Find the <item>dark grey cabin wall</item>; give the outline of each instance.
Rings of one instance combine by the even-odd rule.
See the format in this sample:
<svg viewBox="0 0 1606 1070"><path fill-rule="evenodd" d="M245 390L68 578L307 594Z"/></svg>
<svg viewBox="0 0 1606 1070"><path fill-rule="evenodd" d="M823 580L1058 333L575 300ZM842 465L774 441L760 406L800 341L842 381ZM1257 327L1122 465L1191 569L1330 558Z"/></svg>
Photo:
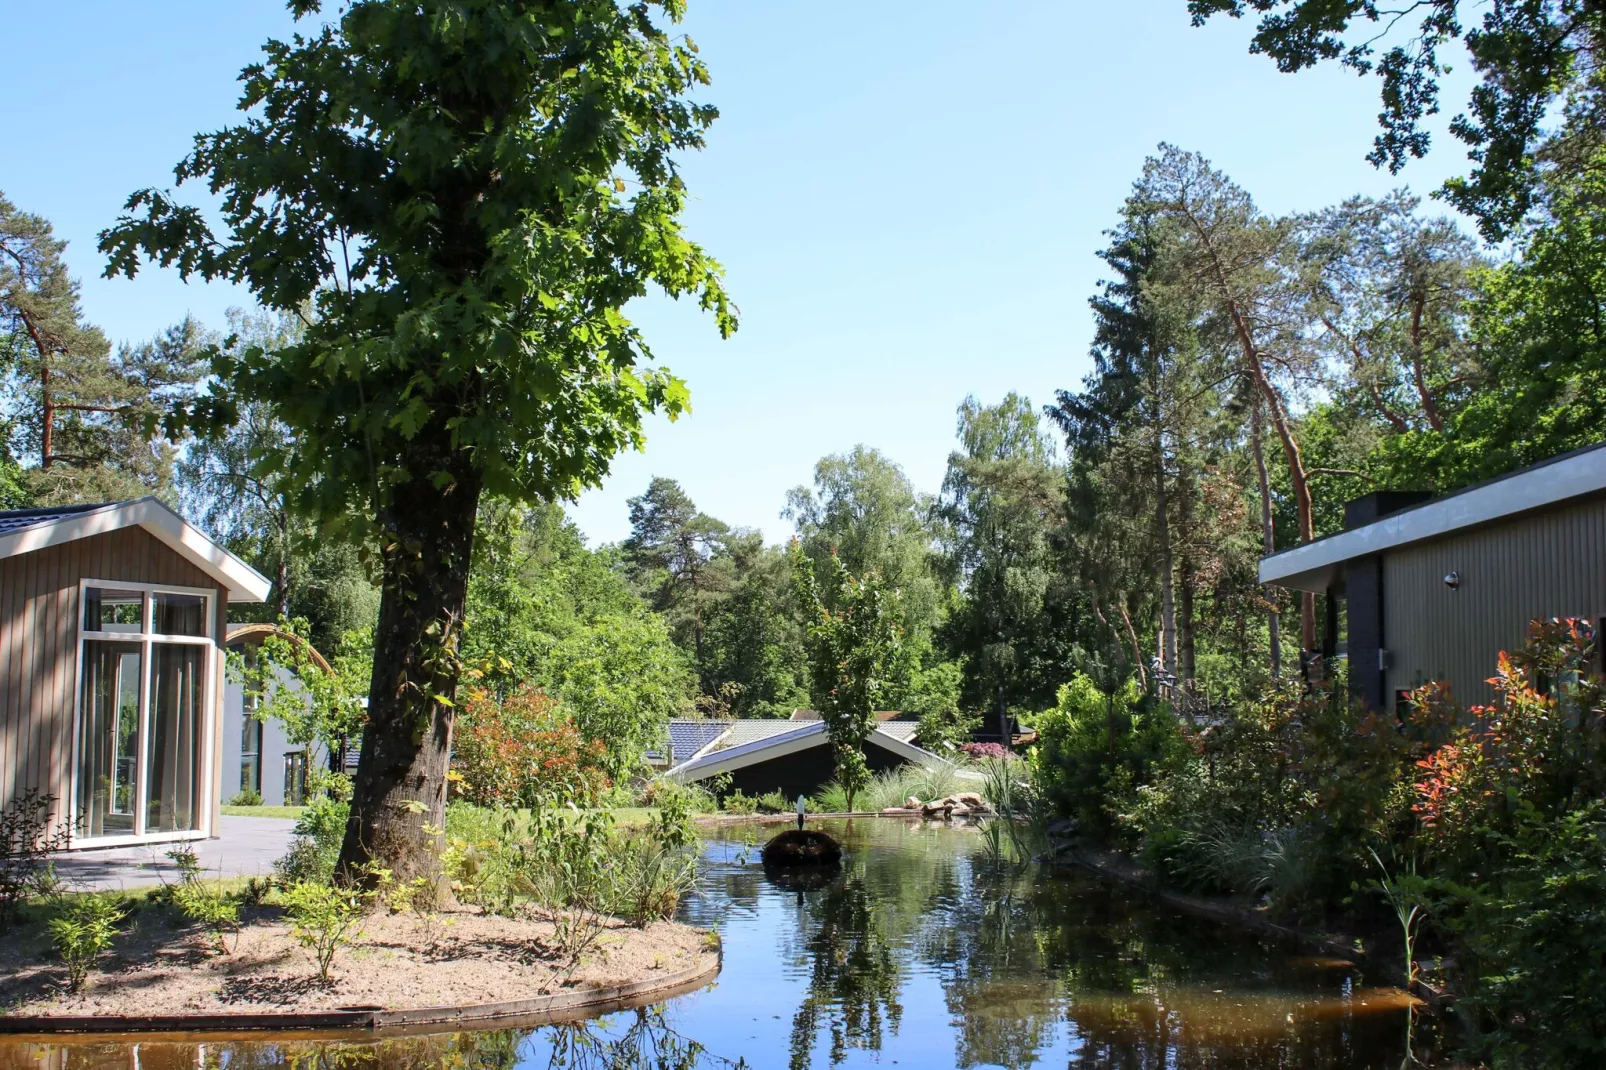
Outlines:
<svg viewBox="0 0 1606 1070"><path fill-rule="evenodd" d="M1487 679L1495 674L1499 652L1521 648L1532 619L1578 617L1598 622L1606 613L1606 499L1593 499L1389 553L1384 557L1381 578L1383 645L1391 658L1377 706L1391 708L1394 693L1434 680L1449 682L1458 700L1481 704L1494 698ZM1356 590L1353 578L1349 583L1352 677L1359 666L1356 647ZM1460 586L1453 590L1443 582L1450 571L1459 574Z"/></svg>

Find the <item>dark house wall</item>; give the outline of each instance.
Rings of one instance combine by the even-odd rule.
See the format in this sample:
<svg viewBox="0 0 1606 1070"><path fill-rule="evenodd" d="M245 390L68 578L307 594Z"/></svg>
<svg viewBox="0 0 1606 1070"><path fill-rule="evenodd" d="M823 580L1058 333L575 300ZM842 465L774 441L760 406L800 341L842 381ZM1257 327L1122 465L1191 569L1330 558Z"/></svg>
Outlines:
<svg viewBox="0 0 1606 1070"><path fill-rule="evenodd" d="M733 772L731 787L748 795L759 795L779 790L790 800L801 794L811 797L833 779L834 773L831 748L823 743L812 747L748 766ZM873 773L877 773L907 764L905 759L878 745L872 739L865 747L866 761Z"/></svg>
<svg viewBox="0 0 1606 1070"><path fill-rule="evenodd" d="M1380 663L1387 646L1384 630L1384 570L1382 557L1374 556L1351 561L1345 568L1343 595L1346 600L1348 673L1351 692L1368 705L1379 710L1391 707L1385 692L1385 671ZM1344 508L1344 529L1351 530L1431 499L1433 494L1423 491L1378 491L1347 502Z"/></svg>

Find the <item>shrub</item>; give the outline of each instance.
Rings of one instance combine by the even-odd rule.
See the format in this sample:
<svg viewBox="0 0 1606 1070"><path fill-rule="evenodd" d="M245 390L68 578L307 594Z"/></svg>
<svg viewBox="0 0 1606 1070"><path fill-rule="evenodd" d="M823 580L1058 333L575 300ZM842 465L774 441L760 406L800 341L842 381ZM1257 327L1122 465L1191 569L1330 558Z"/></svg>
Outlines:
<svg viewBox="0 0 1606 1070"><path fill-rule="evenodd" d="M229 937L239 930L239 903L224 892L220 884L191 878L181 883L172 892L172 900L185 916L206 928L219 952L225 955L230 953Z"/></svg>
<svg viewBox="0 0 1606 1070"><path fill-rule="evenodd" d="M480 806L534 806L538 795L554 796L592 807L609 787L607 747L599 740L587 742L559 703L539 689L525 685L504 698L479 689L470 696L457 719L454 738L453 781L464 800Z"/></svg>
<svg viewBox="0 0 1606 1070"><path fill-rule="evenodd" d="M122 896L108 892L96 892L62 897L58 902L57 913L48 923L54 946L66 968L69 991L78 992L84 987L90 969L101 953L109 947L117 932L118 925L128 913Z"/></svg>
<svg viewBox="0 0 1606 1070"><path fill-rule="evenodd" d="M333 879L334 870L349 818L349 787L342 784L331 792L315 796L297 820L291 845L285 856L275 862L275 871L281 883L287 886L299 882L327 883Z"/></svg>
<svg viewBox="0 0 1606 1070"><path fill-rule="evenodd" d="M848 812L849 804L847 791L841 783L833 779L807 801L809 809L819 813L839 813Z"/></svg>
<svg viewBox="0 0 1606 1070"><path fill-rule="evenodd" d="M751 815L756 813L758 809L758 801L756 797L748 796L738 790L727 794L720 802L721 808L724 812L739 815Z"/></svg>
<svg viewBox="0 0 1606 1070"><path fill-rule="evenodd" d="M793 801L787 799L783 793L777 789L759 796L757 800L757 806L760 813L783 813L790 812L795 805Z"/></svg>
<svg viewBox="0 0 1606 1070"><path fill-rule="evenodd" d="M253 789L243 789L229 799L227 805L242 807L254 807L263 805L263 799L260 793Z"/></svg>
<svg viewBox="0 0 1606 1070"><path fill-rule="evenodd" d="M18 909L28 898L48 892L53 884L52 856L67 847L69 831L65 826L51 831L52 808L57 800L54 795L43 795L31 788L14 798L0 812L0 932L4 932L15 918Z"/></svg>
<svg viewBox="0 0 1606 1070"><path fill-rule="evenodd" d="M990 743L967 742L958 745L957 750L969 760L976 762L997 759L1006 759L1012 757L1011 752L1000 743Z"/></svg>
<svg viewBox="0 0 1606 1070"><path fill-rule="evenodd" d="M880 810L901 806L911 795L927 802L942 798L957 791L958 783L956 771L953 766L945 764L928 767L916 764L909 764L877 774L863 794L865 809Z"/></svg>
<svg viewBox="0 0 1606 1070"><path fill-rule="evenodd" d="M1606 943L1606 806L1597 801L1554 820L1528 805L1514 815L1514 832L1495 836L1484 845L1500 862L1498 872L1484 888L1451 887L1452 914L1446 922L1458 938L1465 960L1460 970L1460 984L1479 1033L1474 1046L1494 1065L1565 1067L1600 1065L1606 1058Z"/></svg>
<svg viewBox="0 0 1606 1070"><path fill-rule="evenodd" d="M1138 787L1150 782L1179 738L1177 722L1168 710L1147 703L1134 680L1111 692L1101 692L1090 678L1080 674L1059 689L1056 706L1038 718L1039 742L1032 760L1034 779L1046 802L1059 815L1072 818L1084 833L1119 842L1129 842L1131 833L1122 820L1136 803Z"/></svg>
<svg viewBox="0 0 1606 1070"><path fill-rule="evenodd" d="M353 890L336 888L324 883L299 881L286 888L284 901L292 923L292 937L312 953L317 966L320 984L329 984L329 971L337 951L360 938L362 933L353 929L365 911L361 894Z"/></svg>

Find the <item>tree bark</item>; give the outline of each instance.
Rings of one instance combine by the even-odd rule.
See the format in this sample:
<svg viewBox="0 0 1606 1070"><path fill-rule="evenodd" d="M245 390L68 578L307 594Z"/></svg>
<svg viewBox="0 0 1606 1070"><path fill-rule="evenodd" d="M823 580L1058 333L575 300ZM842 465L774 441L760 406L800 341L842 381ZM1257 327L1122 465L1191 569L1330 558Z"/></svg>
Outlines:
<svg viewBox="0 0 1606 1070"><path fill-rule="evenodd" d="M1208 255L1248 371L1265 401L1267 412L1284 451L1296 504L1300 543L1309 543L1313 538L1313 507L1308 477L1298 444L1280 394L1269 378L1245 311L1236 294L1208 231L1191 211L1184 208ZM1304 651L1313 651L1316 641L1316 629L1314 596L1308 592L1301 592L1301 640Z"/></svg>
<svg viewBox="0 0 1606 1070"><path fill-rule="evenodd" d="M1251 409L1251 449L1256 465L1260 502L1264 554L1269 555L1275 552L1275 533L1272 512L1268 472L1262 444L1263 429L1260 403L1258 398ZM1280 616L1274 604L1268 611L1268 620L1271 676L1275 679L1281 676L1280 643Z"/></svg>
<svg viewBox="0 0 1606 1070"><path fill-rule="evenodd" d="M1413 297L1411 319L1412 368L1414 384L1423 408L1424 415L1431 429L1442 433L1444 429L1443 420L1431 391L1428 387L1423 365L1422 342L1422 322L1426 297L1419 294Z"/></svg>
<svg viewBox="0 0 1606 1070"><path fill-rule="evenodd" d="M427 429L437 442L420 445L416 470L449 472L456 481L439 491L421 479L395 490L377 517L384 546L383 582L368 710L354 782L350 816L337 865L337 880L362 885L374 884L370 861L390 870L400 883L426 876L447 896L441 869L446 788L459 669L456 652L464 615L481 482L465 452L451 450L445 430Z"/></svg>
<svg viewBox="0 0 1606 1070"><path fill-rule="evenodd" d="M1158 646L1164 678L1174 680L1178 674L1176 609L1175 601L1174 563L1165 468L1163 434L1157 424L1155 429L1154 458L1156 497L1156 524L1161 553L1161 625Z"/></svg>

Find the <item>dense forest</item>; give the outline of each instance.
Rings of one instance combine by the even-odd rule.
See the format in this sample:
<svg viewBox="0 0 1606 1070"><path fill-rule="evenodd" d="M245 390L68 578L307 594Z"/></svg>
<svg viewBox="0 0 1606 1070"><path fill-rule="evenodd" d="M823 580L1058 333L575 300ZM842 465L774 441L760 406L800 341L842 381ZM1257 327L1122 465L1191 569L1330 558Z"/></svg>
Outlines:
<svg viewBox="0 0 1606 1070"><path fill-rule="evenodd" d="M1053 705L1058 687L1082 673L1110 689L1127 679L1223 698L1253 694L1272 677L1303 673L1319 642L1317 605L1256 584L1257 557L1336 530L1345 501L1377 488L1445 491L1598 439L1604 434L1601 204L1592 176L1553 171L1539 185L1533 210L1497 250L1405 190L1276 218L1204 157L1165 144L1146 163L1106 234L1104 281L1092 296L1091 372L1042 406L1023 396L962 400L942 487L919 488L870 440L819 460L811 484L786 490L784 511L800 550L817 563L834 554L852 576L878 574L894 593L901 640L883 702L928 718L928 736L952 738L1006 710L1021 716ZM212 331L187 320L147 342L114 346L82 313L49 223L0 200L4 430L0 493L8 507L158 494L223 540L275 581L269 605L246 611L297 620L320 649L349 651L369 643L378 603L371 553L349 540L327 540L262 460L283 455L294 433L262 404L247 405L222 436L167 439L159 420L173 400L200 391L211 358L294 345L307 317L241 313ZM629 502L630 537L591 548L558 504L519 506L486 497L471 571L464 649L508 682L533 682L568 700L587 727L617 732L626 721L600 711L631 706L650 723L680 713L773 718L812 702L801 612L788 549L702 512L676 480L660 476Z"/></svg>

